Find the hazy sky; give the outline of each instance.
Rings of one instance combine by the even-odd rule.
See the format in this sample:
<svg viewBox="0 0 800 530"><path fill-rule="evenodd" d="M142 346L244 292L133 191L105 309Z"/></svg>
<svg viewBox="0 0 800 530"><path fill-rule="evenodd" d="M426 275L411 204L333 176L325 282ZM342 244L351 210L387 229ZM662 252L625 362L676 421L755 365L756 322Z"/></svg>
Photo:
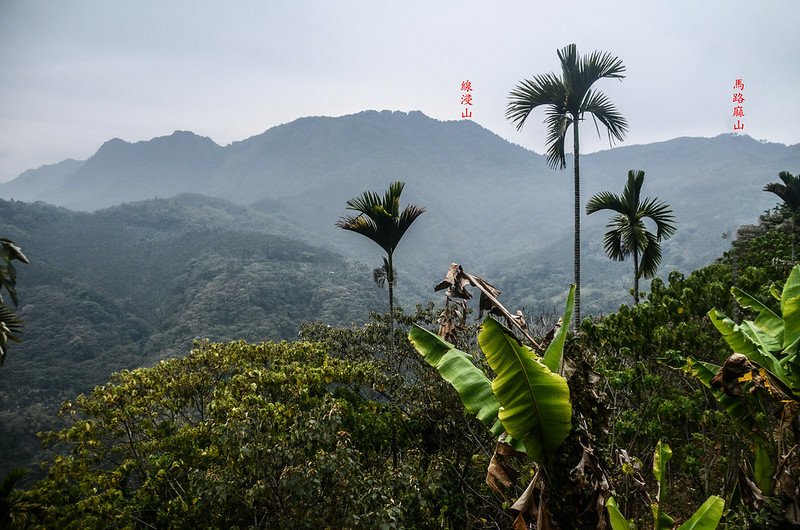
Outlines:
<svg viewBox="0 0 800 530"><path fill-rule="evenodd" d="M419 110L439 120L461 119L461 80L473 82L473 120L510 140L542 153L545 134L540 110L519 133L503 118L508 94L522 78L559 69L556 50L574 41L582 54L597 49L617 54L627 66L626 80L599 82L629 121L630 131L625 145L658 141L680 136L711 136L732 131L734 81L744 81L744 132L755 138L790 144L800 141L800 0L617 2L420 1L408 2L294 0L281 2L0 0L0 181L15 177L20 171L68 158L85 159L110 137L136 141L188 129L224 145L302 116L351 114L366 109ZM608 147L590 125L582 129L582 150L589 151Z"/></svg>

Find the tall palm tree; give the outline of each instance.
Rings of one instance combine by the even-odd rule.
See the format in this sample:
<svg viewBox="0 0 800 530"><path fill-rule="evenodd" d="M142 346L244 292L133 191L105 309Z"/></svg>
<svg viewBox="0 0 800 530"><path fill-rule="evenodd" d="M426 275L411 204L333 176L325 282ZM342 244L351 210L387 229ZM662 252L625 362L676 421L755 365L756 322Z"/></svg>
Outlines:
<svg viewBox="0 0 800 530"><path fill-rule="evenodd" d="M388 285L390 322L393 322L393 314L394 304L393 289L396 281L393 265L393 253L405 233L411 225L426 209L412 204L400 211L400 197L404 187L404 183L398 181L391 184L382 199L377 193L366 191L360 196L347 201L347 209L358 212L358 214L341 218L336 224L341 228L358 233L370 239L379 245L387 254L383 268L374 270L374 279L381 284L385 281Z"/></svg>
<svg viewBox="0 0 800 530"><path fill-rule="evenodd" d="M796 242L796 219L797 215L800 210L800 173L797 177L787 171L781 171L779 176L783 183L769 183L762 190L775 194L783 200L785 207L792 213L792 223L791 228L792 232L791 247L791 259L793 264L796 260L795 258Z"/></svg>
<svg viewBox="0 0 800 530"><path fill-rule="evenodd" d="M655 198L642 198L641 193L645 172L631 169L628 173L628 179L622 195L616 195L607 191L596 194L588 201L586 209L587 215L602 210L611 210L618 213L609 221L604 239L604 247L611 260L622 261L629 255L633 255L634 271L634 303L639 304L639 278L653 278L661 260L661 252L660 241L667 239L675 233L676 229L672 210L666 203ZM651 220L656 225L656 234L651 233L644 224L645 219Z"/></svg>
<svg viewBox="0 0 800 530"><path fill-rule="evenodd" d="M553 169L566 169L565 140L569 127L573 126L574 175L574 272L576 288L575 296L574 329L579 330L581 318L580 299L580 220L579 123L587 113L592 115L599 135L598 119L607 130L610 143L623 140L627 129L627 122L604 93L592 88L595 82L603 78L623 79L625 68L621 60L606 52L595 51L587 56L579 57L575 45L571 44L557 52L563 70L560 76L554 73L536 75L530 80L523 80L510 94L505 117L514 123L519 131L533 110L540 106L546 107L544 122L548 128L546 160Z"/></svg>

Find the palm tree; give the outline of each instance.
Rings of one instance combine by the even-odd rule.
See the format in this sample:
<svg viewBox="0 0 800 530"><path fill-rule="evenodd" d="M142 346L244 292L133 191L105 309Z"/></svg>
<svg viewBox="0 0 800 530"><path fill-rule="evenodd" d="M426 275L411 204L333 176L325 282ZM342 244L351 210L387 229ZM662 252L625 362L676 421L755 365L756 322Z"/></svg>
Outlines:
<svg viewBox="0 0 800 530"><path fill-rule="evenodd" d="M22 331L23 322L5 302L2 293L4 287L15 306L19 303L16 288L16 270L12 263L13 259L28 264L28 260L19 247L12 241L6 238L0 238L0 366L3 365L7 352L9 341L21 342L19 335Z"/></svg>
<svg viewBox="0 0 800 530"><path fill-rule="evenodd" d="M763 189L763 191L771 192L782 199L786 208L792 213L792 223L791 228L792 232L791 247L791 262L795 264L796 237L796 217L799 210L800 212L800 173L797 177L786 171L781 171L779 176L783 183L769 183Z"/></svg>
<svg viewBox="0 0 800 530"><path fill-rule="evenodd" d="M592 115L599 135L598 119L607 130L610 143L623 140L627 129L627 122L606 95L592 87L595 82L603 78L623 79L625 68L621 60L609 53L596 51L587 56L579 57L575 45L571 44L557 52L562 68L561 76L551 73L534 76L532 80L523 80L510 94L505 117L514 123L519 131L533 110L540 106L546 107L544 122L548 128L546 161L554 169L566 169L565 140L569 127L573 126L574 176L574 272L576 288L574 318L574 330L579 330L581 316L580 299L580 202L579 153L579 123L587 113Z"/></svg>
<svg viewBox="0 0 800 530"><path fill-rule="evenodd" d="M411 225L421 214L425 212L425 208L411 204L400 212L400 197L404 187L404 183L398 181L391 184L383 198L374 192L366 191L360 196L347 201L347 209L358 212L358 214L341 218L336 224L341 228L355 232L367 237L379 245L387 254L382 268L376 269L373 273L375 281L381 285L384 281L388 284L390 321L393 322L393 311L394 307L393 290L396 280L393 265L393 253L405 233Z"/></svg>
<svg viewBox="0 0 800 530"><path fill-rule="evenodd" d="M609 221L604 239L604 249L612 260L622 261L629 255L633 254L634 270L634 286L633 291L634 303L639 304L639 278L653 278L661 260L661 248L659 242L672 236L675 232L673 212L667 204L657 198L641 198L641 190L645 174L645 171L629 170L628 179L622 195L616 195L607 191L596 194L588 201L586 209L587 215L602 210L611 210L617 212ZM651 220L656 225L656 234L651 233L644 224L645 219Z"/></svg>

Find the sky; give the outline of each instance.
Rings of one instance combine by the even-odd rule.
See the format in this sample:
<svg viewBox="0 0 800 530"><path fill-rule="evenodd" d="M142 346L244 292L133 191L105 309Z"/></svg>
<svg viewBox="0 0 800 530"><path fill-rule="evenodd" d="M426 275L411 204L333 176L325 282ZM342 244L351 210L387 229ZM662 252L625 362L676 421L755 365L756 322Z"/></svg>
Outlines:
<svg viewBox="0 0 800 530"><path fill-rule="evenodd" d="M627 69L625 80L601 80L595 85L609 96L630 123L625 145L648 143L684 136L712 136L733 132L733 94L743 93L743 132L755 138L787 144L800 143L800 0L600 2L594 1L416 1L388 2L343 0L231 1L0 0L0 181L9 180L25 170L69 158L86 159L111 137L135 142L187 129L225 145L303 116L339 116L369 109L418 110L437 120L470 119L514 143L543 153L546 134L541 110L534 112L520 132L504 116L508 94L522 79L560 70L556 50L575 42L581 55L599 49L620 57ZM608 141L590 126L581 128L581 152L608 149ZM472 107L462 104L461 83L471 81ZM739 78L745 90L732 88ZM461 118L466 107L473 117Z"/></svg>

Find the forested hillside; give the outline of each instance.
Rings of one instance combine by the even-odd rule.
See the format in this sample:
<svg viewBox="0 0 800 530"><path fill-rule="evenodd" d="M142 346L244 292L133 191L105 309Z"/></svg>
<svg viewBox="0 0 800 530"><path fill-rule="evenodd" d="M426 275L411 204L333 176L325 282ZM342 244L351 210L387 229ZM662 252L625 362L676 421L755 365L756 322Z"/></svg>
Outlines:
<svg viewBox="0 0 800 530"><path fill-rule="evenodd" d="M19 266L20 315L25 322L24 343L15 345L0 376L0 436L4 470L28 461L38 450L33 433L51 424L60 402L105 381L111 372L145 365L187 352L196 337L219 341L241 339L256 341L295 338L301 323L318 320L340 325L364 321L372 310L386 310L386 295L372 281L369 268L279 234L291 233L265 215L223 201L185 195L171 200L158 200L129 204L92 213L73 212L53 206L0 200L0 231L23 247L32 264Z"/></svg>

